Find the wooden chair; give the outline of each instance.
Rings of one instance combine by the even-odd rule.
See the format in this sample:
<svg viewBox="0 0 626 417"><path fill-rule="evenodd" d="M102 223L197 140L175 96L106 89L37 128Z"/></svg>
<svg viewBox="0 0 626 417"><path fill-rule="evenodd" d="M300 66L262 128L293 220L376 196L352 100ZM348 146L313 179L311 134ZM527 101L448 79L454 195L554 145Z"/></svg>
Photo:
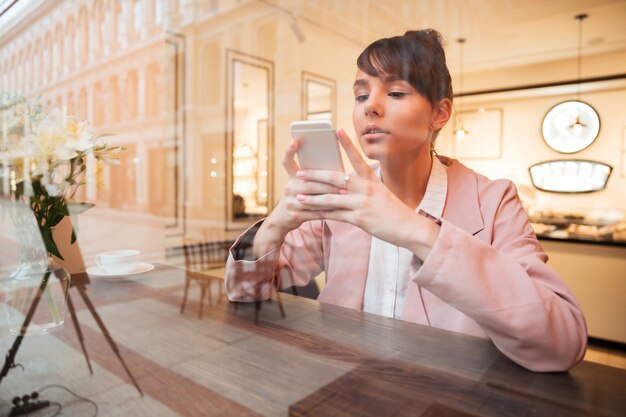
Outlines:
<svg viewBox="0 0 626 417"><path fill-rule="evenodd" d="M297 296L317 300L320 294L319 288L316 282L312 279L306 286L300 287L296 286L292 286L287 288L280 289L279 292L288 293Z"/></svg>
<svg viewBox="0 0 626 417"><path fill-rule="evenodd" d="M186 275L184 293L180 313L183 314L186 305L190 283L191 281L195 281L199 284L201 293L200 297L199 318L202 318L204 300L208 296L210 305L214 304L211 289L212 284L216 283L218 287L218 302L226 295L222 278L215 275L221 275L220 269L224 267L228 257L229 249L233 242L229 241L199 242L185 239L183 247L185 262Z"/></svg>

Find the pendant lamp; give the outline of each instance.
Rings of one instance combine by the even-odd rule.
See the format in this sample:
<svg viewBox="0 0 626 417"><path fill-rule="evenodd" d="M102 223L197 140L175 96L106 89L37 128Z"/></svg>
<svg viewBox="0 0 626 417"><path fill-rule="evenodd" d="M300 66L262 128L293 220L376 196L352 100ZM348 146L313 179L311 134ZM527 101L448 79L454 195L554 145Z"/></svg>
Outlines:
<svg viewBox="0 0 626 417"><path fill-rule="evenodd" d="M581 77L583 33L582 29L584 20L588 18L588 14L579 14L574 17L578 22L577 80L576 99L559 103L551 108L544 117L542 125L542 134L545 142L553 150L563 153L576 153L586 148L597 139L600 128L600 121L597 111L589 104L581 100Z"/></svg>
<svg viewBox="0 0 626 417"><path fill-rule="evenodd" d="M456 140L463 140L469 132L465 129L463 123L462 110L462 102L463 98L460 95L463 90L463 63L464 65L463 47L466 40L465 38L458 38L457 41L459 43L460 57L460 65L459 86L459 104L458 109L456 113L456 120L458 127L455 132Z"/></svg>

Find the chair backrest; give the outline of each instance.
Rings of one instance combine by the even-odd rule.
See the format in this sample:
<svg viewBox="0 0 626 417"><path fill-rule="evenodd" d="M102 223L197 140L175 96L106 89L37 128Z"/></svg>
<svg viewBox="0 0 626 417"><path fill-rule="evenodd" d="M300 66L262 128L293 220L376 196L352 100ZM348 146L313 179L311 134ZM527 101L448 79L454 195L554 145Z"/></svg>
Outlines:
<svg viewBox="0 0 626 417"><path fill-rule="evenodd" d="M229 249L233 242L229 241L197 242L198 241L185 240L183 247L185 259L185 267L189 270L201 270L217 268L224 266L228 257Z"/></svg>

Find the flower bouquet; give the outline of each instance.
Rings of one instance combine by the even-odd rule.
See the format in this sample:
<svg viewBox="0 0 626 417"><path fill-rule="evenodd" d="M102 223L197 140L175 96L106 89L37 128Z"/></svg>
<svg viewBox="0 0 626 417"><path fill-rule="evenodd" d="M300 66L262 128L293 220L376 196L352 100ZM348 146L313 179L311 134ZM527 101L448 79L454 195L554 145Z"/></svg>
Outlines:
<svg viewBox="0 0 626 417"><path fill-rule="evenodd" d="M70 244L76 241L77 220L75 216L93 205L74 201L77 189L93 180L100 187L103 164L119 164L117 155L123 148L108 146L103 139L106 135L93 136L89 124L66 115L58 109L47 110L36 101L30 101L20 96L4 94L0 96L1 129L0 148L0 199L4 218L8 214L12 221L19 249L19 265L8 277L10 284L9 308L26 317L35 294L46 300L48 305L49 325L53 327L63 323L63 315L58 306L64 307L70 275L52 261L51 254L63 261L63 256L53 234L55 228L68 216L72 217L73 230ZM55 302L50 286L55 275L63 285L60 302ZM0 278L7 281L7 273Z"/></svg>
<svg viewBox="0 0 626 417"><path fill-rule="evenodd" d="M47 251L61 259L63 258L52 236L52 231L65 216L78 214L92 205L72 201L79 187L87 183L88 179L86 173L89 160L93 160L95 168L95 179L97 184L101 185L102 164L119 164L117 155L122 148L107 146L103 139L107 134L95 136L90 132L88 122L78 121L73 117L64 115L59 109L48 111L36 102L29 102L22 97L4 95L0 102L0 109L2 113L2 143L0 154L4 156L0 160L5 172L3 179L3 193L11 195L16 199L27 199L37 221ZM76 233L72 233L72 244L76 238ZM74 206L75 210L69 210L69 204Z"/></svg>

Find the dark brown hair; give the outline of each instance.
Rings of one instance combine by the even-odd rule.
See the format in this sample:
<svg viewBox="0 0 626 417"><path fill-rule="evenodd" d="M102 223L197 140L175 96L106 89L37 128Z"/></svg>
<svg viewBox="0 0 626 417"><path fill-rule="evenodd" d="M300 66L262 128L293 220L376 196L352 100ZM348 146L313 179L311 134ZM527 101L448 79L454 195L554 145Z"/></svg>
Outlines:
<svg viewBox="0 0 626 417"><path fill-rule="evenodd" d="M447 67L442 37L438 31L430 29L415 31L407 31L404 35L380 39L369 45L356 60L358 68L371 76L395 75L408 82L434 106L439 100L446 98L453 100L453 94L450 74Z"/></svg>

